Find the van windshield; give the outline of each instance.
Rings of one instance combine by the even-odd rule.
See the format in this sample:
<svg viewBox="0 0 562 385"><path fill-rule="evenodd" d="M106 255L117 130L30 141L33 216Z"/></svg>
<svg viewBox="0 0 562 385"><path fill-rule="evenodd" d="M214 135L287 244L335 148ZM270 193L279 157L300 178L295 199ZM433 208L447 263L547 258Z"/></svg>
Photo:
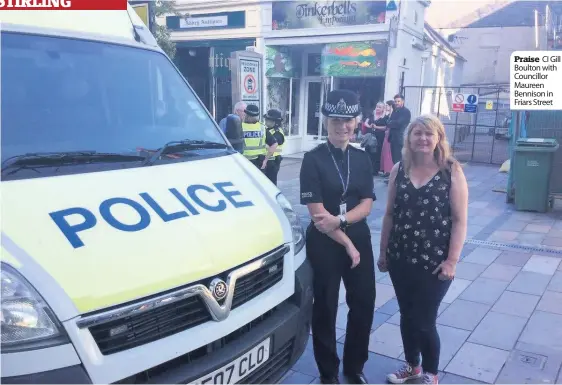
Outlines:
<svg viewBox="0 0 562 385"><path fill-rule="evenodd" d="M188 140L227 144L226 149L218 145L191 151L188 156L176 155L162 158L159 162L181 161L230 153L230 148L214 122L190 88L167 58L159 52L113 44L64 38L1 32L1 155L3 166L2 179L19 179L143 166L142 156L153 154L168 142ZM59 164L40 168L22 167L20 171L4 175L4 162L28 154L61 153L80 153L112 155L111 161L98 160L87 165L80 163L79 170L71 164L61 168Z"/></svg>

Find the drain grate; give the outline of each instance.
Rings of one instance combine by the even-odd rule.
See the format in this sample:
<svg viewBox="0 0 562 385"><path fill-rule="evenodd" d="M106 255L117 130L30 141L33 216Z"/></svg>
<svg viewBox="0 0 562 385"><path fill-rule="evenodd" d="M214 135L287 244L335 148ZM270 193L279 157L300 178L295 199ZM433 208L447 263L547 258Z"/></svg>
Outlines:
<svg viewBox="0 0 562 385"><path fill-rule="evenodd" d="M536 252L554 254L558 255L562 255L562 249L558 249L553 247L543 246L539 246L522 244L508 243L504 243L489 241L485 241L473 239L467 239L464 244L469 244L505 249L521 250L529 252Z"/></svg>
<svg viewBox="0 0 562 385"><path fill-rule="evenodd" d="M516 350L512 353L518 362L526 366L528 366L542 370L544 368L547 361L547 357L540 355L532 353Z"/></svg>

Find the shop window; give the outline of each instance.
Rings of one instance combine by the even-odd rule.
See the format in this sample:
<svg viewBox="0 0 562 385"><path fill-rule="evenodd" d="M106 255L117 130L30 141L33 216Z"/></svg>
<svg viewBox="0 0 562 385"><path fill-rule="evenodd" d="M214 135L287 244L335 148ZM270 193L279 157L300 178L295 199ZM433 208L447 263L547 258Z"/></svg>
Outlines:
<svg viewBox="0 0 562 385"><path fill-rule="evenodd" d="M291 92L291 108L290 112L289 117L290 136L296 136L300 135L300 126L299 122L300 114L300 79L295 78L291 78L292 85Z"/></svg>
<svg viewBox="0 0 562 385"><path fill-rule="evenodd" d="M300 135L299 124L299 95L300 81L296 78L267 78L267 90L268 98L267 109L275 108L280 110L285 116L283 124L284 133L288 136L296 136Z"/></svg>
<svg viewBox="0 0 562 385"><path fill-rule="evenodd" d="M384 102L384 95L385 77L365 77L363 78L338 78L338 88L343 89L347 89L357 93L359 96L359 100L363 117L364 119L370 115L378 102Z"/></svg>

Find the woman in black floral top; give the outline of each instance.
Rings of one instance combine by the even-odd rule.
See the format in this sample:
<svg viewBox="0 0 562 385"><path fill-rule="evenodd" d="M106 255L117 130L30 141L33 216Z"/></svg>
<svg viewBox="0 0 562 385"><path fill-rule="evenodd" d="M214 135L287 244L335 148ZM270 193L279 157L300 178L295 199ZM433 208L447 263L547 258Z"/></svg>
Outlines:
<svg viewBox="0 0 562 385"><path fill-rule="evenodd" d="M466 179L459 163L452 158L443 125L436 116L424 115L413 121L408 128L403 150L403 160L395 165L391 171L387 207L381 237L381 248L378 266L381 271L388 271L394 286L401 314L400 326L406 362L403 368L387 376L389 382L399 384L409 380L423 377L423 383L434 384L439 383L437 378L440 350L440 341L436 326L438 309L455 275L455 269L466 237L468 202L468 189Z"/></svg>

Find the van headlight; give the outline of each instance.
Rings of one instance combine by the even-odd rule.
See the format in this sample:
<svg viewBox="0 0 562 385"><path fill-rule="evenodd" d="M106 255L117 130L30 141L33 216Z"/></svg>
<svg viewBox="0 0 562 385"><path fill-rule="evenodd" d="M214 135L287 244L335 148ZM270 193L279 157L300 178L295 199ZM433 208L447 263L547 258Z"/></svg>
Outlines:
<svg viewBox="0 0 562 385"><path fill-rule="evenodd" d="M294 254L297 255L301 251L305 244L305 235L304 230L300 221L298 214L293 210L292 206L285 196L281 193L279 193L276 198L278 203L281 207L287 218L291 226L294 246Z"/></svg>
<svg viewBox="0 0 562 385"><path fill-rule="evenodd" d="M1 324L1 347L3 352L16 351L29 347L42 348L52 344L57 344L66 339L66 335L51 309L30 284L17 272L7 264L1 263L1 308L0 312Z"/></svg>

